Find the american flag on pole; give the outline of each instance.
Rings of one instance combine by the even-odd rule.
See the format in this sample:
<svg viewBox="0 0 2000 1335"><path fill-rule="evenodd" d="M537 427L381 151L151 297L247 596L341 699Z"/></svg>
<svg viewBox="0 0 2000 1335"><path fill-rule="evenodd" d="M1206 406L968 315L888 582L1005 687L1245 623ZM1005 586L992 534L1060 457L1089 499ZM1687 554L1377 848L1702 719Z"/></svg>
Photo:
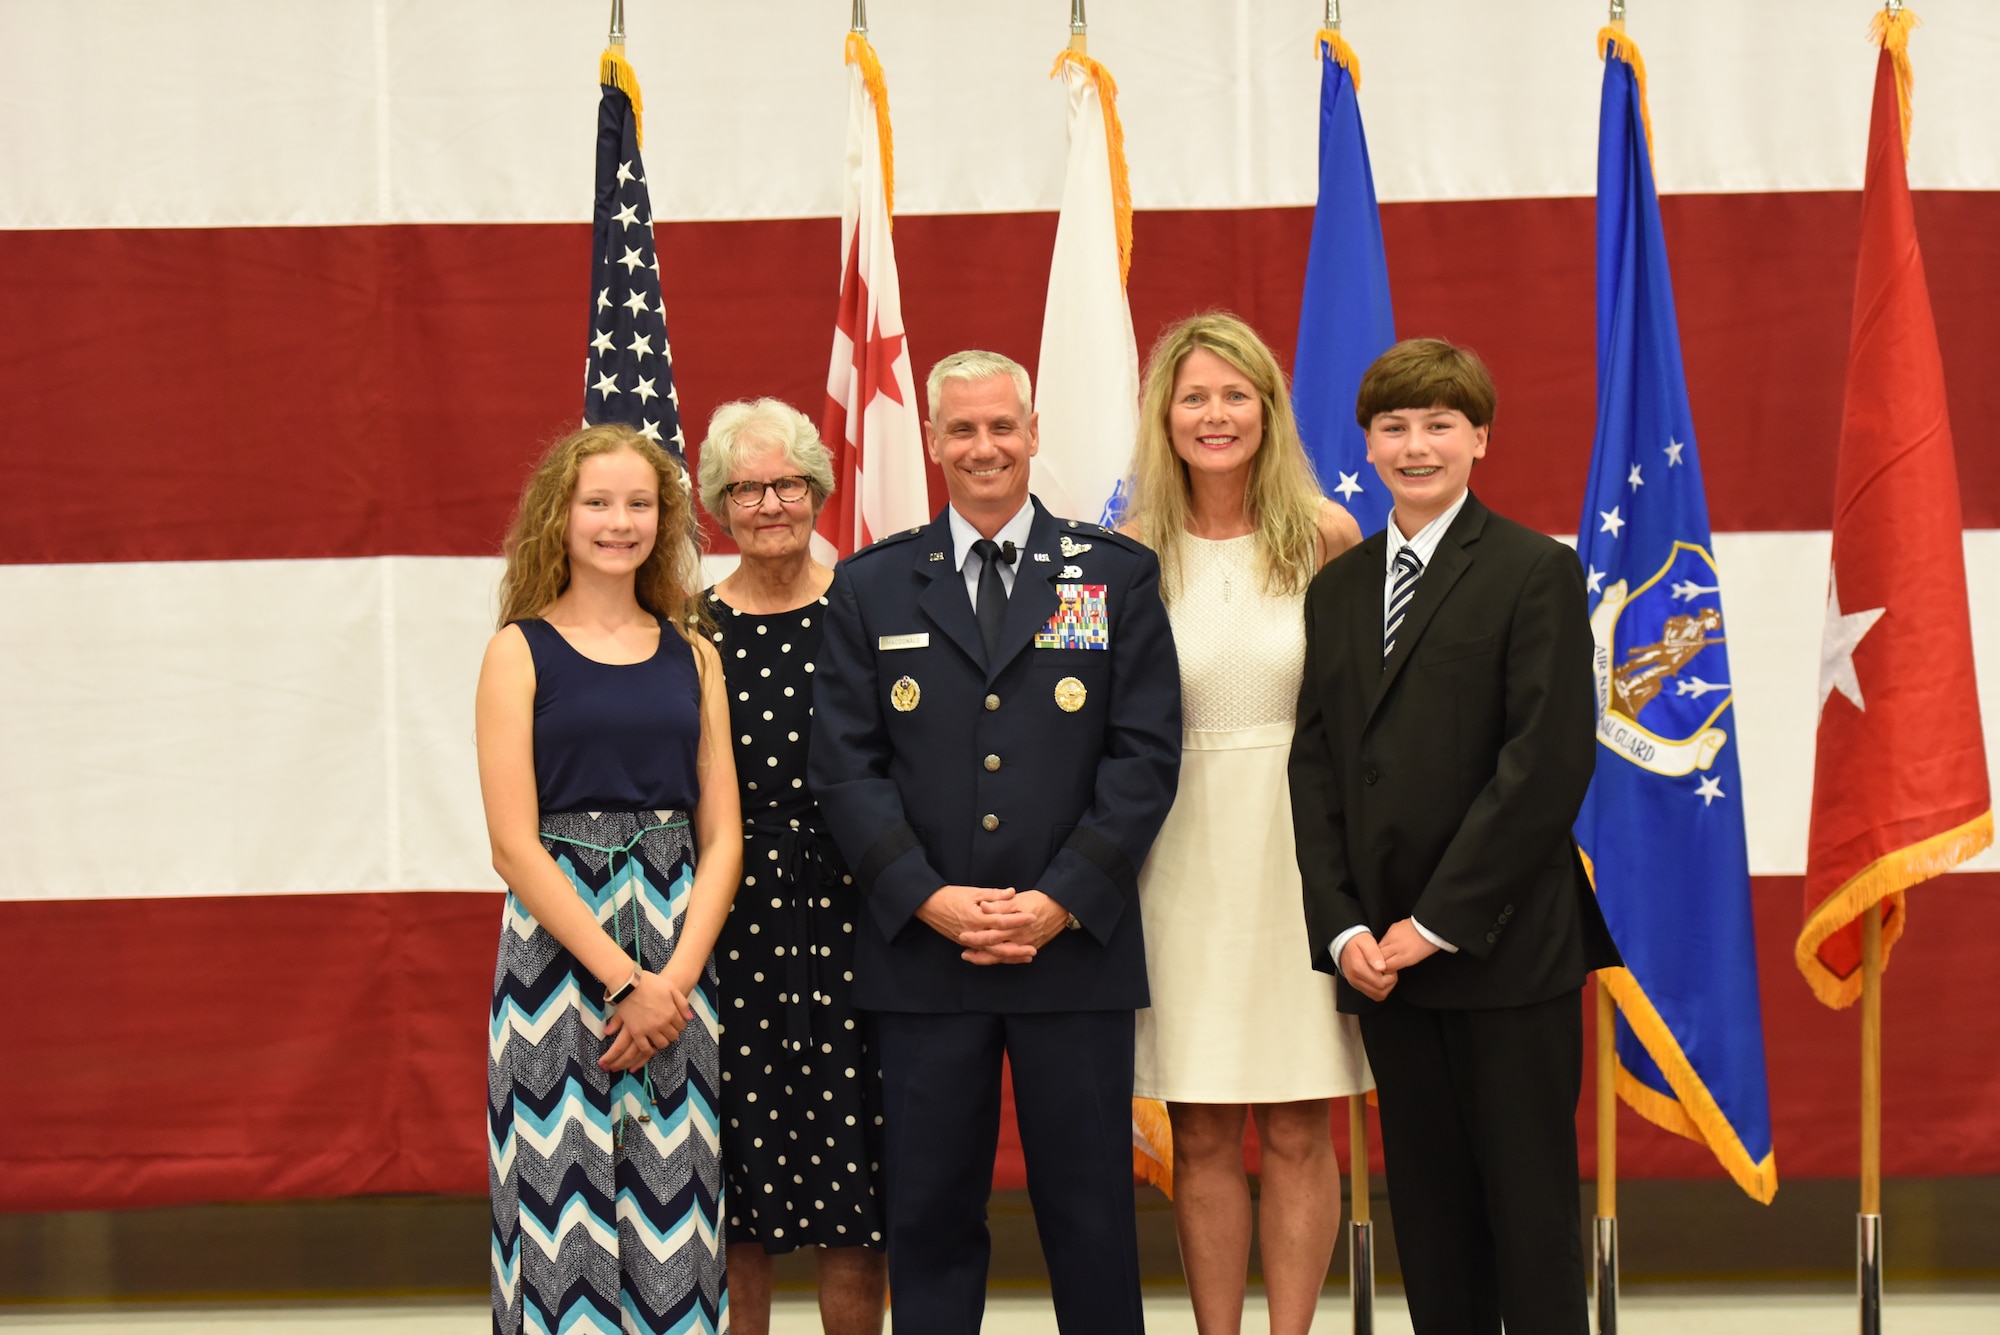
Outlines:
<svg viewBox="0 0 2000 1335"><path fill-rule="evenodd" d="M822 559L839 559L896 529L923 523L930 516L920 417L900 308L900 289L892 241L893 161L886 85L878 58L864 33L852 32L846 40L849 94L842 225L843 272L821 435L834 456L837 489L818 518L814 545Z"/></svg>
<svg viewBox="0 0 2000 1335"><path fill-rule="evenodd" d="M685 443L673 378L649 196L640 150L642 105L635 71L616 47L605 51L600 64L601 87L593 219L593 278L584 413L586 423L627 422L685 462Z"/></svg>

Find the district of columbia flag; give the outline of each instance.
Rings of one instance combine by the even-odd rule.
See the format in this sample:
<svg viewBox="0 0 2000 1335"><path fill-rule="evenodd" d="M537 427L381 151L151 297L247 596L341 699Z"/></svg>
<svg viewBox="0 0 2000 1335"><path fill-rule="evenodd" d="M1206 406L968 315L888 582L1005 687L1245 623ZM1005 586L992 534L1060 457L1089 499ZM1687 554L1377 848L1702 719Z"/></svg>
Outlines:
<svg viewBox="0 0 2000 1335"><path fill-rule="evenodd" d="M1776 1188L1728 632L1685 379L1671 279L1657 201L1641 54L1621 29L1605 28L1598 39L1604 62L1597 193L1597 425L1578 545L1592 604L1600 756L1575 832L1626 967L1598 972L1619 1007L1615 1081L1621 1098L1654 1124L1706 1145L1745 1193L1768 1204Z"/></svg>
<svg viewBox="0 0 2000 1335"><path fill-rule="evenodd" d="M1850 1005L1861 996L1861 917L1882 904L1882 963L1906 925L1905 890L1973 856L1993 841L1992 807L1974 670L1958 481L1942 365L1906 176L1911 110L1908 38L1917 18L1908 10L1875 17L1874 38L1883 48L1877 67L1862 208L1861 236L1836 480L1831 555L1817 697L1819 709L1805 888L1805 919L1794 958L1818 999L1832 1008Z"/></svg>
<svg viewBox="0 0 2000 1335"><path fill-rule="evenodd" d="M583 419L588 424L620 422L632 425L685 463L685 445L673 377L649 193L641 153L643 105L636 74L619 47L604 51L599 70L601 93L596 150L595 197L593 211L593 277Z"/></svg>
<svg viewBox="0 0 2000 1335"><path fill-rule="evenodd" d="M1066 50L1058 57L1051 75L1063 79L1068 101L1068 159L1045 306L1035 393L1039 424L1039 452L1032 465L1033 490L1052 514L1115 526L1123 510L1123 486L1138 428L1139 365L1125 282L1130 263L1132 206L1114 81L1102 65L1080 51Z"/></svg>
<svg viewBox="0 0 2000 1335"><path fill-rule="evenodd" d="M1321 67L1318 192L1306 269L1293 372L1292 397L1300 431L1323 490L1351 512L1364 535L1386 526L1390 499L1366 457L1366 439L1354 416L1359 382L1367 367L1396 340L1382 233L1366 139L1358 104L1359 60L1337 30L1323 28L1314 40Z"/></svg>
<svg viewBox="0 0 2000 1335"><path fill-rule="evenodd" d="M821 435L833 455L837 488L818 518L813 546L818 557L830 563L894 530L927 522L929 511L920 415L900 306L900 289L891 232L893 209L893 153L887 89L881 65L865 34L849 33L845 50L849 84L842 225L842 275Z"/></svg>

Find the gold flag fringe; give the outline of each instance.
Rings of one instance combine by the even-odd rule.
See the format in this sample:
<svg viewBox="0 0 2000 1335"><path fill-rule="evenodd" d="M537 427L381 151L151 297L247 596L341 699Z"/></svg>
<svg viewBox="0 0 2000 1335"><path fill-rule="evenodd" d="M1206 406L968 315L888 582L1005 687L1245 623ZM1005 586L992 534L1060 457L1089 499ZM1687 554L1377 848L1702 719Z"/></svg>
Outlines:
<svg viewBox="0 0 2000 1335"><path fill-rule="evenodd" d="M1905 160L1908 160L1913 113L1913 69L1908 50L1909 34L1921 23L1914 11L1905 8L1893 15L1879 10L1871 20L1870 39L1890 54L1895 75Z"/></svg>
<svg viewBox="0 0 2000 1335"><path fill-rule="evenodd" d="M1673 1097L1665 1096L1629 1074L1620 1063L1614 1078L1619 1096L1640 1115L1657 1126L1706 1146L1744 1192L1761 1203L1770 1204L1778 1187L1774 1151L1755 1161L1683 1051L1675 1036L1628 968L1598 970L1598 982L1607 987L1627 1022L1672 1089Z"/></svg>
<svg viewBox="0 0 2000 1335"><path fill-rule="evenodd" d="M1062 75L1067 67L1074 66L1093 82L1097 90L1104 119L1119 252L1121 285L1125 283L1129 271L1132 247L1132 203L1121 122L1116 107L1117 87L1112 77L1102 64L1079 51L1065 50L1057 57L1050 78Z"/></svg>
<svg viewBox="0 0 2000 1335"><path fill-rule="evenodd" d="M1132 1155L1135 1174L1159 1188L1171 1201L1173 1195L1172 1140L1171 1125L1164 1103L1158 1100L1135 1097L1131 1103L1131 1118L1136 1139Z"/></svg>
<svg viewBox="0 0 2000 1335"><path fill-rule="evenodd" d="M1778 1190L1774 1150L1755 1161L1682 1049L1679 1041L1628 967L1596 970L1596 979L1606 988L1674 1094L1666 1096L1632 1076L1620 1063L1615 1066L1614 1082L1618 1095L1643 1118L1661 1128L1707 1147L1742 1190L1761 1203L1769 1204ZM1594 860L1578 849L1594 894L1596 889Z"/></svg>
<svg viewBox="0 0 2000 1335"><path fill-rule="evenodd" d="M1823 901L1809 915L1795 946L1795 963L1820 1002L1837 1010L1851 1005L1861 997L1862 981L1859 968L1844 978L1830 971L1818 957L1819 946L1879 902L1890 901L1899 911L1883 924L1882 965L1886 971L1892 946L1904 931L1907 910L1902 896L1908 888L1942 874L1979 853L1993 842L1993 818L1990 810L1961 825L1874 860Z"/></svg>
<svg viewBox="0 0 2000 1335"><path fill-rule="evenodd" d="M851 31L847 36L845 47L845 63L858 65L874 110L883 178L886 210L893 231L894 192L893 138L885 76L877 54L865 35Z"/></svg>
<svg viewBox="0 0 2000 1335"><path fill-rule="evenodd" d="M1361 83L1361 70L1358 56L1338 30L1322 28L1315 34L1314 49L1316 59L1323 53L1331 55L1337 65L1347 70L1353 86L1358 93Z"/></svg>
<svg viewBox="0 0 2000 1335"><path fill-rule="evenodd" d="M635 123L635 135L640 147L643 147L643 103L636 73L621 49L613 47L605 49L600 58L599 84L618 87L631 101Z"/></svg>
<svg viewBox="0 0 2000 1335"><path fill-rule="evenodd" d="M1642 118L1647 142L1649 161L1653 159L1653 138L1647 89L1647 75L1642 55L1637 44L1619 27L1607 26L1599 31L1597 42L1600 59L1606 59L1613 55L1627 62L1633 69L1638 91Z"/></svg>

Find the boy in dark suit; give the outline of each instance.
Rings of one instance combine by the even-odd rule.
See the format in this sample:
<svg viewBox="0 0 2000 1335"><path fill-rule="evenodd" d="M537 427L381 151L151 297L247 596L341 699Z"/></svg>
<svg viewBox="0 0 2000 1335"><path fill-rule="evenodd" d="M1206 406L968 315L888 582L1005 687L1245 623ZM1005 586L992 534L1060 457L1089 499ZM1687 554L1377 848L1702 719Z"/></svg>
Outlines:
<svg viewBox="0 0 2000 1335"><path fill-rule="evenodd" d="M1585 583L1574 551L1489 511L1467 488L1474 461L1484 456L1497 395L1476 355L1438 339L1408 339L1385 353L1363 377L1356 408L1370 457L1395 503L1388 527L1326 566L1307 593L1307 660L1289 774L1314 967L1337 975L1340 1009L1357 1014L1377 1085L1397 1249L1417 1335L1498 1335L1588 1335L1574 1116L1582 1079L1581 986L1588 971L1619 963L1570 832L1594 768L1596 704Z"/></svg>

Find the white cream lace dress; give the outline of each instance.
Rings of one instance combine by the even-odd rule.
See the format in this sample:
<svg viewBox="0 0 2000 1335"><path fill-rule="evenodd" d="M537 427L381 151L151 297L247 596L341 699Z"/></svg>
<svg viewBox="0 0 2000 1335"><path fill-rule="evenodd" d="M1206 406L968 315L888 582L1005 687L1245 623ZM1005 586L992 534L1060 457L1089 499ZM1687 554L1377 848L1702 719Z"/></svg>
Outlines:
<svg viewBox="0 0 2000 1335"><path fill-rule="evenodd" d="M1168 606L1182 672L1184 747L1177 799L1139 877L1152 1006L1137 1013L1136 1096L1191 1103L1276 1103L1347 1095L1372 1087L1355 1020L1335 1012L1334 978L1311 968L1286 773L1305 652L1302 595L1266 592L1253 534L1219 542L1183 536L1180 576Z"/></svg>

